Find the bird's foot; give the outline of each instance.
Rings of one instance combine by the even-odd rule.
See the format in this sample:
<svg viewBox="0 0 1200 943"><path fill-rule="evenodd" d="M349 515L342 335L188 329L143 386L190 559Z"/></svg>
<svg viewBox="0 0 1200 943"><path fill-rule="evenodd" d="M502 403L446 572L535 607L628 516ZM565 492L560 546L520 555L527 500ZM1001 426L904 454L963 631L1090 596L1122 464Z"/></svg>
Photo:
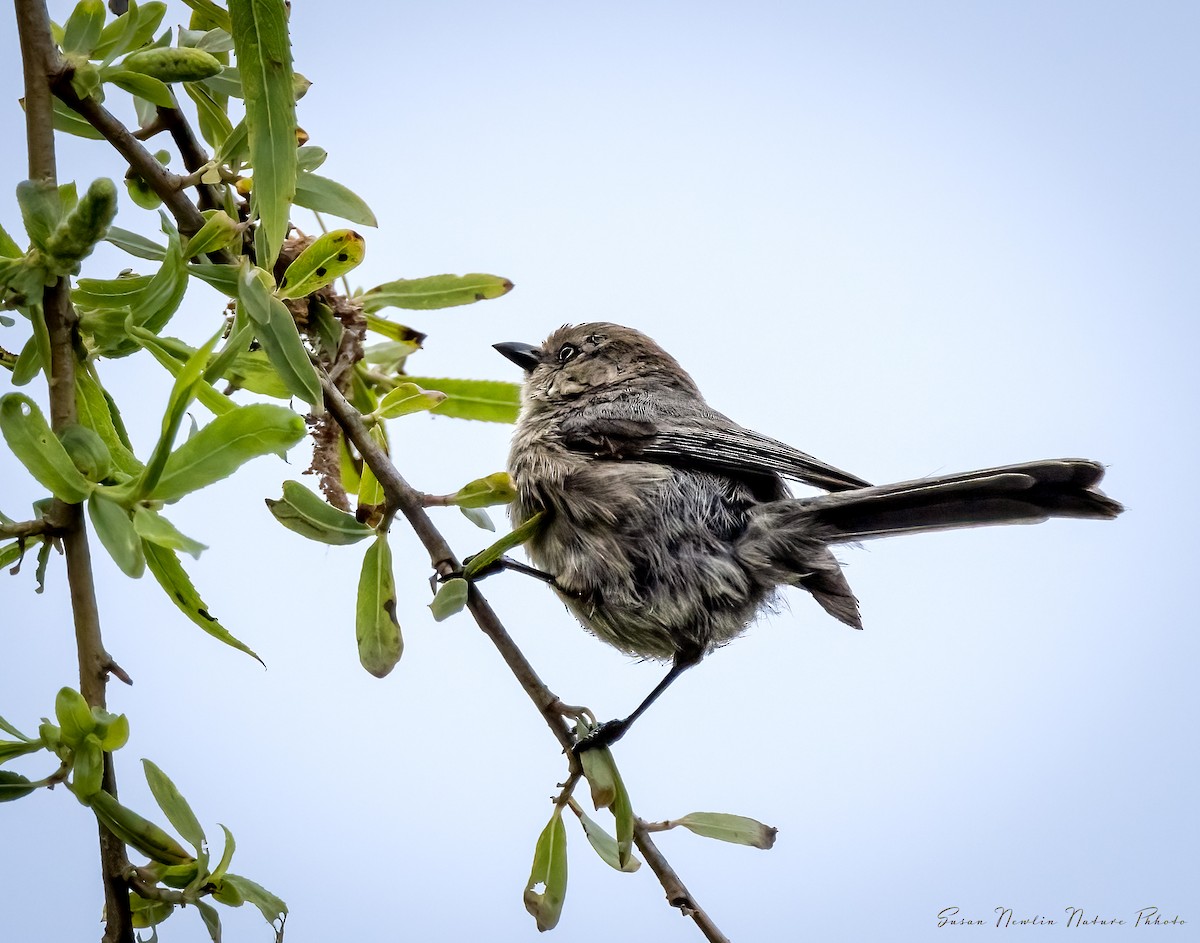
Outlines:
<svg viewBox="0 0 1200 943"><path fill-rule="evenodd" d="M629 719L607 721L592 730L573 745L572 752L576 757L587 751L609 747L625 735L630 725Z"/></svg>

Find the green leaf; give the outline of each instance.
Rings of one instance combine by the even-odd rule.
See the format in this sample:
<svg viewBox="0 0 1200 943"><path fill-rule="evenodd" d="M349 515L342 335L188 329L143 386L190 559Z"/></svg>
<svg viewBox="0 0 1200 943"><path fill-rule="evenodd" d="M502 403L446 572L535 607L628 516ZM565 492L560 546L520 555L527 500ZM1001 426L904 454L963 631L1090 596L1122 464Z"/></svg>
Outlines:
<svg viewBox="0 0 1200 943"><path fill-rule="evenodd" d="M240 225L222 210L213 210L205 213L206 219L204 224L196 234L189 238L183 253L188 258L202 256L210 252L217 252L227 247L235 239L240 237Z"/></svg>
<svg viewBox="0 0 1200 943"><path fill-rule="evenodd" d="M224 876L224 883L234 885L243 900L256 906L267 922L273 924L278 920L282 931L282 924L288 913L288 909L284 901L255 882L242 876L230 873Z"/></svg>
<svg viewBox="0 0 1200 943"><path fill-rule="evenodd" d="M487 511L481 508L474 508L460 507L460 511L466 519L481 529L491 532L495 532L495 525Z"/></svg>
<svg viewBox="0 0 1200 943"><path fill-rule="evenodd" d="M215 418L171 454L166 463L161 478L147 496L169 502L229 476L246 462L262 455L284 452L304 437L305 429L304 418L287 408L268 404L253 404L239 407Z"/></svg>
<svg viewBox="0 0 1200 943"><path fill-rule="evenodd" d="M185 864L195 860L179 843L162 828L119 803L108 792L100 791L89 797L88 802L99 821L121 840L153 860L168 865Z"/></svg>
<svg viewBox="0 0 1200 943"><path fill-rule="evenodd" d="M321 384L301 339L294 319L287 307L271 293L273 283L268 273L260 268L245 266L239 277L238 294L240 305L255 325L256 334L273 366L292 393L310 404L316 405L322 402Z"/></svg>
<svg viewBox="0 0 1200 943"><path fill-rule="evenodd" d="M142 551L142 543L132 522L129 509L97 492L88 498L88 513L99 540L122 572L132 578L140 578L145 568L145 560Z"/></svg>
<svg viewBox="0 0 1200 943"><path fill-rule="evenodd" d="M207 25L221 29L228 33L232 33L232 26L229 12L212 0L184 0L185 4L202 17L202 21Z"/></svg>
<svg viewBox="0 0 1200 943"><path fill-rule="evenodd" d="M515 423L520 407L520 388L518 384L499 381L406 376L404 379L428 390L437 390L447 394L447 398L438 409L438 415L494 422Z"/></svg>
<svg viewBox="0 0 1200 943"><path fill-rule="evenodd" d="M545 931L555 928L560 918L567 886L566 832L561 813L561 807L556 807L551 819L540 835L536 847L531 873L524 892L524 903L527 910L535 919L539 931Z"/></svg>
<svg viewBox="0 0 1200 943"><path fill-rule="evenodd" d="M167 108L175 108L177 103L169 88L163 81L148 74L120 69L110 71L106 70L101 74L104 81L112 83L123 90L148 101L157 106Z"/></svg>
<svg viewBox="0 0 1200 943"><path fill-rule="evenodd" d="M222 943L221 927L219 914L216 908L202 900L196 900L195 905L198 912L213 943Z"/></svg>
<svg viewBox="0 0 1200 943"><path fill-rule="evenodd" d="M365 242L359 234L351 230L345 229L324 233L313 241L288 267L275 294L281 299L294 299L303 297L327 285L357 267L363 259L365 252Z"/></svg>
<svg viewBox="0 0 1200 943"><path fill-rule="evenodd" d="M2 740L0 744L0 764L19 756L41 751L44 747L40 741L12 741Z"/></svg>
<svg viewBox="0 0 1200 943"><path fill-rule="evenodd" d="M386 533L380 533L365 554L358 587L356 611L356 633L360 662L367 671L378 678L384 677L395 667L403 652L403 643L396 615L396 598L391 554Z"/></svg>
<svg viewBox="0 0 1200 943"><path fill-rule="evenodd" d="M305 145L297 148L298 172L310 172L316 170L326 161L328 154L323 148L313 145Z"/></svg>
<svg viewBox="0 0 1200 943"><path fill-rule="evenodd" d="M78 280L72 294L72 300L76 307L86 311L107 311L130 310L146 292L155 277L148 275L126 275L113 279L98 279L82 278Z"/></svg>
<svg viewBox="0 0 1200 943"><path fill-rule="evenodd" d="M673 821L672 825L682 826L701 836L764 849L773 847L778 830L751 818L739 815L720 813L700 813L691 813Z"/></svg>
<svg viewBox="0 0 1200 943"><path fill-rule="evenodd" d="M466 605L469 594L469 584L466 579L452 578L443 583L439 588L432 603L429 607L435 621L440 622L462 610Z"/></svg>
<svg viewBox="0 0 1200 943"><path fill-rule="evenodd" d="M584 774L588 781L595 808L610 808L614 814L619 865L623 868L631 860L635 822L628 793L609 749L604 747L585 751L580 756ZM586 732L581 721L576 733L581 734Z"/></svg>
<svg viewBox="0 0 1200 943"><path fill-rule="evenodd" d="M99 739L95 734L88 734L74 752L72 766L72 791L81 802L85 802L91 796L100 791L102 785L104 764L103 755Z"/></svg>
<svg viewBox="0 0 1200 943"><path fill-rule="evenodd" d="M193 263L188 265L189 273L199 278L217 290L231 298L236 298L238 293L238 283L240 268L236 265L208 263Z"/></svg>
<svg viewBox="0 0 1200 943"><path fill-rule="evenodd" d="M372 288L360 297L364 312L372 313L386 307L423 310L458 306L499 297L512 290L514 284L508 279L486 274L451 275L446 274L422 278L396 280Z"/></svg>
<svg viewBox="0 0 1200 943"><path fill-rule="evenodd" d="M10 393L0 397L0 429L12 452L38 482L55 496L68 503L80 503L94 490L95 485L87 480L75 467L70 457L50 428L36 403L24 394Z"/></svg>
<svg viewBox="0 0 1200 943"><path fill-rule="evenodd" d="M159 437L135 490L135 497L140 498L155 493L171 455L171 449L186 410L194 398L195 390L203 381L203 375L209 361L210 356L220 337L218 333L213 335L205 345L195 352L182 367L176 377L161 424Z"/></svg>
<svg viewBox="0 0 1200 943"><path fill-rule="evenodd" d="M364 461L362 468L357 498L360 511L365 508L372 508L383 505L385 498L384 491L375 474L368 464ZM369 433L376 443L386 452L387 448L386 434L380 425L371 426Z"/></svg>
<svg viewBox="0 0 1200 943"><path fill-rule="evenodd" d="M136 929L143 929L156 927L172 915L175 911L175 905L169 902L156 900L148 900L139 896L136 892L130 891L129 895L131 918L131 924Z"/></svg>
<svg viewBox="0 0 1200 943"><path fill-rule="evenodd" d="M137 257L154 261L165 259L166 249L160 245L140 234L111 225L104 239L110 243Z"/></svg>
<svg viewBox="0 0 1200 943"><path fill-rule="evenodd" d="M217 866L211 873L211 879L215 882L220 883L227 871L236 848L236 843L230 830L224 824L220 825L224 835L224 842L222 856ZM240 895L238 895L239 901L238 907L241 901Z"/></svg>
<svg viewBox="0 0 1200 943"><path fill-rule="evenodd" d="M187 289L187 269L179 233L164 215L161 226L168 237L168 249L162 265L141 294L133 300L131 307L134 323L156 334L160 332L178 309Z"/></svg>
<svg viewBox="0 0 1200 943"><path fill-rule="evenodd" d="M416 412L434 409L446 399L446 394L439 391L430 391L422 390L414 383L400 383L386 394L380 401L373 414L380 419L391 419Z"/></svg>
<svg viewBox="0 0 1200 943"><path fill-rule="evenodd" d="M43 358L37 336L31 336L22 349L13 368L10 380L14 386L25 386L43 371ZM40 318L40 306L34 309L34 318Z"/></svg>
<svg viewBox="0 0 1200 943"><path fill-rule="evenodd" d="M0 770L0 802L11 801L22 798L34 791L35 788L27 777L7 770Z"/></svg>
<svg viewBox="0 0 1200 943"><path fill-rule="evenodd" d="M106 25L101 34L100 41L93 51L92 58L101 60L106 65L114 59L131 49L137 49L149 43L166 13L166 4L157 0L140 5L131 0L128 11Z"/></svg>
<svg viewBox="0 0 1200 943"><path fill-rule="evenodd" d="M463 508L480 508L511 503L516 497L516 489L511 477L507 472L498 472L470 482L455 493L452 503Z"/></svg>
<svg viewBox="0 0 1200 943"><path fill-rule="evenodd" d="M173 338L157 336L130 324L128 334L145 349L169 372L177 378L185 368L187 360L195 351ZM207 382L200 381L193 388L193 392L198 400L215 415L222 415L237 408L233 401L219 393ZM176 346L186 351L181 359Z"/></svg>
<svg viewBox="0 0 1200 943"><path fill-rule="evenodd" d="M229 164L234 165L243 163L249 156L248 129L244 118L236 124L220 146L214 151L214 161L219 165Z"/></svg>
<svg viewBox="0 0 1200 943"><path fill-rule="evenodd" d="M141 473L143 466L126 444L118 428L118 421L112 413L113 406L100 383L94 362L77 364L75 375L76 384L75 399L79 422L96 433L107 448L117 469L124 474L136 476Z"/></svg>
<svg viewBox="0 0 1200 943"><path fill-rule="evenodd" d="M196 103L201 135L214 149L219 149L231 135L233 131L233 125L227 113L227 106L218 101L210 90L196 83L184 84L184 91Z"/></svg>
<svg viewBox="0 0 1200 943"><path fill-rule="evenodd" d="M372 314L366 314L366 322L368 329L387 337L393 341L405 344L409 347L408 354L419 350L426 335L406 326Z"/></svg>
<svg viewBox="0 0 1200 943"><path fill-rule="evenodd" d="M0 225L0 257L11 258L18 258L24 255L24 252L16 243L4 228Z"/></svg>
<svg viewBox="0 0 1200 943"><path fill-rule="evenodd" d="M0 715L0 729L14 737L26 742L40 742L26 735L9 722Z"/></svg>
<svg viewBox="0 0 1200 943"><path fill-rule="evenodd" d="M193 846L198 855L204 852L205 834L190 806L172 781L158 766L148 759L142 760L148 785L158 805L172 825L183 839Z"/></svg>
<svg viewBox="0 0 1200 943"><path fill-rule="evenodd" d="M177 530L174 525L157 511L140 505L134 509L133 526L139 537L159 546L187 553L197 559L207 546L184 535Z"/></svg>
<svg viewBox="0 0 1200 943"><path fill-rule="evenodd" d="M95 719L88 704L81 693L69 687L63 687L58 692L55 699L55 716L60 728L61 741L73 749L79 747L87 736L95 729Z"/></svg>
<svg viewBox="0 0 1200 943"><path fill-rule="evenodd" d="M76 54L82 59L88 58L99 41L106 16L106 12L103 0L82 0L75 8L65 25L62 45L63 53Z"/></svg>
<svg viewBox="0 0 1200 943"><path fill-rule="evenodd" d="M100 738L102 749L107 752L113 752L123 747L128 741L130 731L128 718L124 714L114 715L96 706L92 712L97 721L96 735Z"/></svg>
<svg viewBox="0 0 1200 943"><path fill-rule="evenodd" d="M628 872L635 872L640 868L641 862L636 858L630 855L623 865L620 859L620 854L617 841L573 803L572 807L579 819L589 843L602 859L611 867L619 871Z"/></svg>
<svg viewBox="0 0 1200 943"><path fill-rule="evenodd" d="M18 183L16 193L25 229L33 245L44 251L50 237L58 225L64 213L62 197L59 188L51 182L43 180L25 180Z"/></svg>
<svg viewBox="0 0 1200 943"><path fill-rule="evenodd" d="M98 131L85 119L80 116L55 96L52 103L52 124L55 129L74 136L92 140L104 140L103 135Z"/></svg>
<svg viewBox="0 0 1200 943"><path fill-rule="evenodd" d="M347 545L355 543L375 533L373 529L357 521L353 516L330 505L319 496L296 481L284 481L282 498L278 500L266 499L266 503L272 514L283 526L310 539L333 545Z"/></svg>
<svg viewBox="0 0 1200 943"><path fill-rule="evenodd" d="M295 195L295 204L317 212L327 213L358 224L374 227L378 225L376 218L367 204L347 187L328 178L310 172L299 174L296 180ZM259 184L255 168L255 188Z"/></svg>
<svg viewBox="0 0 1200 943"><path fill-rule="evenodd" d="M258 258L257 263L268 270L273 266L288 229L290 207L296 192L296 123L291 52L284 5L274 0L229 0L229 10L238 66L245 95L251 164L254 169L253 208L265 233L267 252Z"/></svg>
<svg viewBox="0 0 1200 943"><path fill-rule="evenodd" d="M539 511L483 551L473 556L470 561L464 568L464 575L468 580L497 561L510 550L524 543L539 531L543 524L546 515L546 511Z"/></svg>
<svg viewBox="0 0 1200 943"><path fill-rule="evenodd" d="M174 551L148 542L143 542L143 550L148 568L172 601L189 619L213 637L249 655L262 663L261 657L226 630L208 611L207 606L194 587Z"/></svg>

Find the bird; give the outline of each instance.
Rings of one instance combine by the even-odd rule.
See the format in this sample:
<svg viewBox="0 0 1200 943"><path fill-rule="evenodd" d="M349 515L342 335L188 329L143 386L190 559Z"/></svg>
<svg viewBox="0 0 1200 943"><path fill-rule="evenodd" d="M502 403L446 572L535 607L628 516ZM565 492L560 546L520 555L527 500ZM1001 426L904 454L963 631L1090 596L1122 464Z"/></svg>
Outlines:
<svg viewBox="0 0 1200 943"><path fill-rule="evenodd" d="M797 587L809 593L830 616L851 628L862 629L859 604L831 547L875 538L985 525L1041 522L1050 518L1112 519L1124 508L1097 489L1105 468L1095 461L1072 458L1050 459L877 486L786 444L742 426L708 405L693 379L665 349L636 329L604 321L558 327L538 346L510 341L492 346L524 371L520 407L507 464L517 494L509 510L515 527L542 513L542 524L525 545L533 567L503 562L545 579L587 631L629 655L671 663L669 672L629 716L596 726L574 745L577 751L612 745L682 673L744 632L762 609L773 607L781 587ZM825 494L795 498L786 480L818 488Z"/></svg>

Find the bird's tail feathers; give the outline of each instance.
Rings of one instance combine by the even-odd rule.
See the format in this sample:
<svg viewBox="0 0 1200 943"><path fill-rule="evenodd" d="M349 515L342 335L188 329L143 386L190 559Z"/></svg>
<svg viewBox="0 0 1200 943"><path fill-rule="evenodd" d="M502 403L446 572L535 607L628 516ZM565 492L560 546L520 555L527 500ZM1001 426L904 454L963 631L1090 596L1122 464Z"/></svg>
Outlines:
<svg viewBox="0 0 1200 943"><path fill-rule="evenodd" d="M1103 476L1103 465L1082 459L1057 459L1020 464L960 474L844 491L812 498L768 502L754 507L748 529L739 545L745 563L771 581L800 586L810 592L828 613L851 627L861 628L857 601L827 545L893 535L1002 524L1035 523L1055 517L1094 519L1114 519L1124 508L1095 488Z"/></svg>

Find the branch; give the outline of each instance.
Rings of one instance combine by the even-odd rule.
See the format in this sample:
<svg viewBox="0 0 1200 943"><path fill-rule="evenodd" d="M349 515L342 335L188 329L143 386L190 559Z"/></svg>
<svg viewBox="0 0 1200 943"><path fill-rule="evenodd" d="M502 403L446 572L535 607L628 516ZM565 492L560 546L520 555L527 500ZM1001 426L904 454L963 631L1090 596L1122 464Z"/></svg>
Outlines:
<svg viewBox="0 0 1200 943"><path fill-rule="evenodd" d="M57 183L50 77L61 72L61 63L53 42L44 0L16 0L16 13L24 73L30 179ZM81 506L55 502L54 518L63 522L63 541L79 663L81 693L89 705L105 707L108 665L113 661L103 647L88 543ZM50 364L46 364L52 426L57 432L76 421L75 386L77 315L70 302L68 280L59 277L43 294L44 315L50 341ZM104 943L126 943L134 937L125 872L129 865L124 843L102 826L98 826L107 920ZM105 754L102 788L115 796L116 784L111 754Z"/></svg>
<svg viewBox="0 0 1200 943"><path fill-rule="evenodd" d="M62 532L61 528L44 518L7 524L0 523L0 540L15 538L19 540L25 540L31 537L40 536L60 536Z"/></svg>
<svg viewBox="0 0 1200 943"><path fill-rule="evenodd" d="M325 405L372 470L383 489L389 510L402 513L431 557L433 567L443 577L460 571L459 562L422 507L422 496L405 481L381 447L371 438L360 415L322 371L321 376ZM479 627L494 644L516 678L539 711L568 756L572 773L577 771L577 761L570 751L574 738L559 709L562 702L541 680L481 593L471 583L468 598L468 607Z"/></svg>
<svg viewBox="0 0 1200 943"><path fill-rule="evenodd" d="M209 156L195 135L189 123L177 106L171 108L157 107L156 124L169 132L180 153L184 165L192 175L198 174L209 162ZM216 189L208 184L196 183L200 207L204 209L219 209L223 205Z"/></svg>
<svg viewBox="0 0 1200 943"><path fill-rule="evenodd" d="M658 878L671 906L679 908L682 914L692 918L709 943L729 943L728 939L719 929L707 914L697 903L651 838L645 822L637 818L634 830L634 839L646 862Z"/></svg>

